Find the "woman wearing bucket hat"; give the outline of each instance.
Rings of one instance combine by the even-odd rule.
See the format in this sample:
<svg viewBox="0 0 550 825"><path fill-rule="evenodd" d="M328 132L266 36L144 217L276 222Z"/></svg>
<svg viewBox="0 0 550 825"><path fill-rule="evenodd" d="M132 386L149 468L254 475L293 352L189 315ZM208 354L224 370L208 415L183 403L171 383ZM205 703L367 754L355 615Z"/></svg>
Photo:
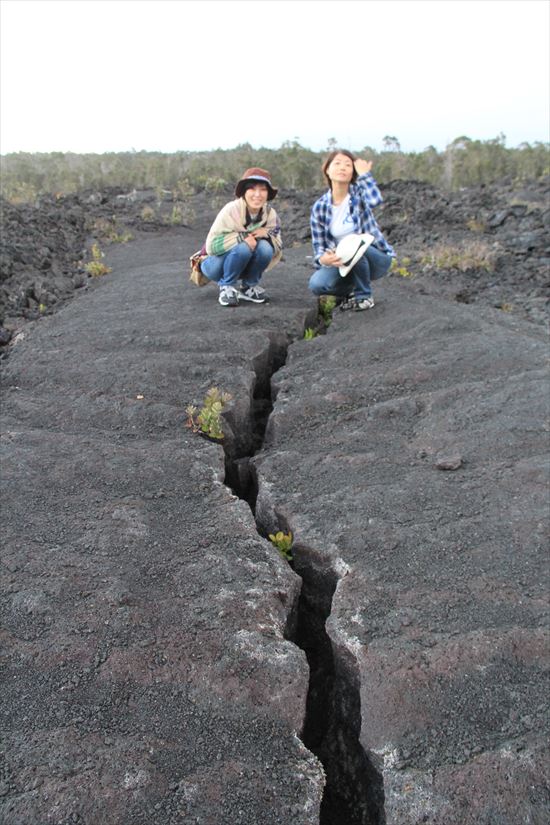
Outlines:
<svg viewBox="0 0 550 825"><path fill-rule="evenodd" d="M371 281L381 278L388 270L395 254L393 249L385 239L372 213L372 208L382 202L382 196L371 173L372 162L357 158L347 150L340 149L332 152L324 162L322 170L330 189L314 203L311 212L311 229L314 259L317 270L310 278L309 288L316 295L332 294L341 300L340 309L366 310L374 306Z"/></svg>
<svg viewBox="0 0 550 825"><path fill-rule="evenodd" d="M215 219L208 233L205 245L207 257L201 264L201 271L207 278L219 284L219 303L223 306L236 306L242 301L261 303L268 301L267 293L260 283L263 273L274 266L281 259L282 245L280 223L276 212L269 202L277 195L277 189L273 187L269 172L256 166L246 170L235 188L236 199L225 205Z"/></svg>

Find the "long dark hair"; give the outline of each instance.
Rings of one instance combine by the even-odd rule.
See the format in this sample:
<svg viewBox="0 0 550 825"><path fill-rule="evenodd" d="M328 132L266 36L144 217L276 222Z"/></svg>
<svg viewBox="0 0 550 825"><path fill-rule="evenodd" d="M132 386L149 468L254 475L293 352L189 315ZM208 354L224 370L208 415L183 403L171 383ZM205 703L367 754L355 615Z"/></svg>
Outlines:
<svg viewBox="0 0 550 825"><path fill-rule="evenodd" d="M353 171L351 183L354 183L357 178L357 172L354 165L356 158L351 151L344 149L337 149L332 151L325 160L322 166L322 172L328 183L330 189L332 189L332 183L327 173L328 168L336 156L340 154L344 155L352 161L353 165Z"/></svg>

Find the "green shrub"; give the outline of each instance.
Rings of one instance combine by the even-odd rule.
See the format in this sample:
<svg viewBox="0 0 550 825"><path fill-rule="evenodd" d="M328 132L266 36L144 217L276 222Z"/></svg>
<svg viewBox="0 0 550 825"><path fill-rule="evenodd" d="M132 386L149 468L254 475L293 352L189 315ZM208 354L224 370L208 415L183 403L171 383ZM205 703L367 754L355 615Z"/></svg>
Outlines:
<svg viewBox="0 0 550 825"><path fill-rule="evenodd" d="M227 181L220 177L208 177L205 182L204 187L207 192L212 193L218 193L225 189L227 185Z"/></svg>
<svg viewBox="0 0 550 825"><path fill-rule="evenodd" d="M413 274L407 268L410 263L410 258L404 257L400 264L397 259L398 258L393 258L390 270L391 273L403 277L408 278L412 278Z"/></svg>
<svg viewBox="0 0 550 825"><path fill-rule="evenodd" d="M482 233L486 230L486 226L485 222L474 218L472 218L467 221L466 225L469 230L475 233Z"/></svg>
<svg viewBox="0 0 550 825"><path fill-rule="evenodd" d="M93 277L101 276L109 273L112 271L110 267L106 266L102 261L104 254L100 249L97 243L94 243L91 248L92 260L84 265L84 269Z"/></svg>
<svg viewBox="0 0 550 825"><path fill-rule="evenodd" d="M216 387L211 387L206 394L202 407L200 410L192 404L185 408L188 418L186 426L190 428L195 432L201 432L216 440L220 440L224 438L221 415L225 406L232 398L231 394L226 392L222 392Z"/></svg>
<svg viewBox="0 0 550 825"><path fill-rule="evenodd" d="M426 255L421 258L421 263L427 270L438 269L454 269L464 272L471 270L482 269L489 272L494 270L495 262L495 251L482 242L478 242L462 246L440 244L436 246Z"/></svg>
<svg viewBox="0 0 550 825"><path fill-rule="evenodd" d="M324 321L326 326L328 327L332 320L332 315L334 310L336 306L336 300L335 296L329 295L319 297L319 313Z"/></svg>
<svg viewBox="0 0 550 825"><path fill-rule="evenodd" d="M271 542L279 551L283 558L284 558L288 561L292 561L291 546L292 548L293 537L291 532L286 534L279 530L276 534L269 534L269 538Z"/></svg>
<svg viewBox="0 0 550 825"><path fill-rule="evenodd" d="M174 226L185 225L193 222L196 216L195 212L191 206L180 203L175 203L170 214L164 219L164 222Z"/></svg>
<svg viewBox="0 0 550 825"><path fill-rule="evenodd" d="M156 215L155 211L152 207L148 206L144 206L140 213L141 219L145 222L156 222Z"/></svg>
<svg viewBox="0 0 550 825"><path fill-rule="evenodd" d="M90 228L93 235L107 241L114 243L126 243L134 238L131 232L125 231L119 231L116 220L115 218L111 221L105 218L97 218L92 224Z"/></svg>

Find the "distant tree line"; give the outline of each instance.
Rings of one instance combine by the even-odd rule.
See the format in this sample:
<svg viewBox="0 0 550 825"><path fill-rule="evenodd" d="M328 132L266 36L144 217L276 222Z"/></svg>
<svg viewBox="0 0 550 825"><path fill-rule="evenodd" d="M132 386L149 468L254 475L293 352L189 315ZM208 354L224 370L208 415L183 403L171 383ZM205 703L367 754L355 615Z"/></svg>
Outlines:
<svg viewBox="0 0 550 825"><path fill-rule="evenodd" d="M329 138L326 152L316 152L301 146L297 140L284 142L279 149L253 148L248 142L229 150L166 153L145 151L97 154L53 153L13 153L0 156L1 183L0 194L12 201L32 201L40 194L68 194L82 191L115 187L124 189L169 189L181 197L201 191L220 192L237 180L245 169L252 166L267 168L278 186L290 189L318 190L325 187L320 168L326 153L337 147L335 139ZM373 159L376 179L382 184L397 179L420 180L448 189L491 183L507 178L516 181L539 179L550 172L549 143L523 143L516 148L506 148L503 134L492 140L481 141L462 136L457 138L440 153L431 145L421 152L404 153L396 137L386 136L383 141L383 151L377 151L368 146L354 150L358 156Z"/></svg>

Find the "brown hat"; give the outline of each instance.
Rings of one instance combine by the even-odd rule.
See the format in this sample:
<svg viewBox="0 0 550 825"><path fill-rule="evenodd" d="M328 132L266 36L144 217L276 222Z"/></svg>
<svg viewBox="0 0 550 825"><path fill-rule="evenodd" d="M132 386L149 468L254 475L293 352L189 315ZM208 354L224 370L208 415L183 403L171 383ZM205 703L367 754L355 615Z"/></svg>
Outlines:
<svg viewBox="0 0 550 825"><path fill-rule="evenodd" d="M271 185L271 176L269 172L263 169L257 167L253 167L246 170L236 186L235 193L237 197L241 197L246 190L248 181L258 181L266 184L269 191L268 200L272 200L276 195L278 190Z"/></svg>

